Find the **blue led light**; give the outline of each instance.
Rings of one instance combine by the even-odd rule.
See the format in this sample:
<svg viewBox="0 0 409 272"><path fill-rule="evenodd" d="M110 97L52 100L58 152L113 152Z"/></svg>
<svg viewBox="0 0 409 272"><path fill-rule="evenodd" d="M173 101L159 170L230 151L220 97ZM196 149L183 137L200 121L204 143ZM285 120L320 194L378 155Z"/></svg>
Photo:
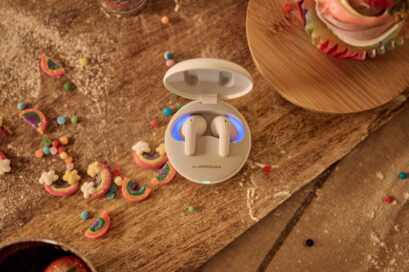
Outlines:
<svg viewBox="0 0 409 272"><path fill-rule="evenodd" d="M178 119L173 126L172 129L171 133L173 138L178 141L184 141L180 134L181 129L184 123L188 118L192 116L191 114L187 114Z"/></svg>
<svg viewBox="0 0 409 272"><path fill-rule="evenodd" d="M236 129L237 131L237 138L231 143L236 143L242 141L245 135L245 129L242 123L236 118L232 116L228 115L226 117L228 118Z"/></svg>

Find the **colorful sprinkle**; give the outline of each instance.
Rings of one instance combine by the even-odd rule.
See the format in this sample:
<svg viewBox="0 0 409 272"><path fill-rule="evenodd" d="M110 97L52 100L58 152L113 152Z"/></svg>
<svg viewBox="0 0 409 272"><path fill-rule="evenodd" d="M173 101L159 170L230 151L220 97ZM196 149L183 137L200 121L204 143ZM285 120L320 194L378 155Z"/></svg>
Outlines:
<svg viewBox="0 0 409 272"><path fill-rule="evenodd" d="M44 146L49 147L50 147L52 143L52 139L48 138L45 138L43 141Z"/></svg>
<svg viewBox="0 0 409 272"><path fill-rule="evenodd" d="M58 148L58 154L60 154L64 152L65 152L65 147L61 146L59 147Z"/></svg>
<svg viewBox="0 0 409 272"><path fill-rule="evenodd" d="M64 125L66 121L65 117L61 116L57 117L57 124L62 125Z"/></svg>
<svg viewBox="0 0 409 272"><path fill-rule="evenodd" d="M73 116L72 118L71 116L71 123L76 124L79 122L79 118L77 116Z"/></svg>
<svg viewBox="0 0 409 272"><path fill-rule="evenodd" d="M114 199L116 195L115 194L114 192L110 192L106 193L106 199L110 200Z"/></svg>
<svg viewBox="0 0 409 272"><path fill-rule="evenodd" d="M122 193L125 198L131 201L137 201L135 202L141 201L145 199L150 195L152 190L150 188L143 186L139 186L137 182L133 180L131 180L125 177L123 181L122 189Z"/></svg>
<svg viewBox="0 0 409 272"><path fill-rule="evenodd" d="M100 238L106 234L110 226L111 222L110 216L109 215L107 211L103 211L101 214L88 229L84 234L87 238L94 239Z"/></svg>
<svg viewBox="0 0 409 272"><path fill-rule="evenodd" d="M288 12L292 11L293 7L294 6L290 3L284 3L283 6L283 10L287 12Z"/></svg>
<svg viewBox="0 0 409 272"><path fill-rule="evenodd" d="M196 211L196 207L192 205L189 205L188 207L188 211L192 213Z"/></svg>
<svg viewBox="0 0 409 272"><path fill-rule="evenodd" d="M58 140L53 140L51 144L52 146L57 148L59 145L60 144Z"/></svg>
<svg viewBox="0 0 409 272"><path fill-rule="evenodd" d="M65 70L54 62L52 59L43 54L40 58L40 66L43 72L50 76L57 77L65 74Z"/></svg>
<svg viewBox="0 0 409 272"><path fill-rule="evenodd" d="M80 58L79 61L80 66L83 67L87 65L88 64L88 60L85 58Z"/></svg>
<svg viewBox="0 0 409 272"><path fill-rule="evenodd" d="M34 109L26 109L22 111L21 111L19 115L24 121L35 129L41 134L45 134L44 133L48 125L48 122L45 116L41 111Z"/></svg>
<svg viewBox="0 0 409 272"><path fill-rule="evenodd" d="M161 19L161 23L166 25L167 24L171 21L170 20L168 16L163 16Z"/></svg>
<svg viewBox="0 0 409 272"><path fill-rule="evenodd" d="M165 63L167 67L170 67L174 65L175 63L173 59L168 59L168 61L167 59Z"/></svg>
<svg viewBox="0 0 409 272"><path fill-rule="evenodd" d="M176 110L177 111L181 109L182 107L182 105L180 104L176 104L175 108Z"/></svg>
<svg viewBox="0 0 409 272"><path fill-rule="evenodd" d="M82 211L80 215L81 219L86 220L89 218L90 214L88 211Z"/></svg>
<svg viewBox="0 0 409 272"><path fill-rule="evenodd" d="M171 93L171 96L174 97L178 97L180 96L175 93Z"/></svg>
<svg viewBox="0 0 409 272"><path fill-rule="evenodd" d="M383 199L384 203L385 203L389 204L393 202L395 198L392 196L385 196Z"/></svg>
<svg viewBox="0 0 409 272"><path fill-rule="evenodd" d="M68 157L68 154L65 152L63 152L59 154L60 158L64 160Z"/></svg>
<svg viewBox="0 0 409 272"><path fill-rule="evenodd" d="M408 178L408 176L406 172L400 172L399 175L399 179L404 179Z"/></svg>
<svg viewBox="0 0 409 272"><path fill-rule="evenodd" d="M74 88L74 84L72 82L68 81L69 82L65 82L63 86L65 90L70 91L72 91Z"/></svg>
<svg viewBox="0 0 409 272"><path fill-rule="evenodd" d="M69 156L65 159L65 163L69 163L73 162L73 157L72 156Z"/></svg>
<svg viewBox="0 0 409 272"><path fill-rule="evenodd" d="M69 140L67 136L64 136L62 137L58 140L62 143L60 144L67 145L69 142Z"/></svg>
<svg viewBox="0 0 409 272"><path fill-rule="evenodd" d="M42 158L44 154L43 154L42 150L39 150L35 151L35 156L38 158Z"/></svg>
<svg viewBox="0 0 409 272"><path fill-rule="evenodd" d="M114 182L117 186L121 186L122 184L122 177L118 176L114 178Z"/></svg>
<svg viewBox="0 0 409 272"><path fill-rule="evenodd" d="M314 240L310 239L307 239L305 242L306 246L311 247L314 245Z"/></svg>
<svg viewBox="0 0 409 272"><path fill-rule="evenodd" d="M156 120L152 120L150 123L151 126L153 127L157 127L158 125L158 121Z"/></svg>
<svg viewBox="0 0 409 272"><path fill-rule="evenodd" d="M116 184L112 184L110 187L109 191L114 193L117 192L118 188Z"/></svg>
<svg viewBox="0 0 409 272"><path fill-rule="evenodd" d="M55 147L51 147L50 150L51 155L56 155L58 153L58 149Z"/></svg>
<svg viewBox="0 0 409 272"><path fill-rule="evenodd" d="M50 153L50 147L46 146L42 148L42 153L45 155L49 155Z"/></svg>
<svg viewBox="0 0 409 272"><path fill-rule="evenodd" d="M155 177L151 179L151 183L158 185L166 184L167 183L171 182L174 178L176 174L176 171L169 161L167 161L156 176Z"/></svg>
<svg viewBox="0 0 409 272"><path fill-rule="evenodd" d="M172 109L171 109L167 107L166 108L165 107L163 111L164 115L166 115L168 116L172 114Z"/></svg>
<svg viewBox="0 0 409 272"><path fill-rule="evenodd" d="M112 172L114 176L120 176L121 172L122 171L118 168L114 168Z"/></svg>
<svg viewBox="0 0 409 272"><path fill-rule="evenodd" d="M164 53L164 59L167 60L172 59L173 58L173 54L171 52L167 51Z"/></svg>
<svg viewBox="0 0 409 272"><path fill-rule="evenodd" d="M265 174L270 174L271 172L271 166L265 166L262 168L262 172Z"/></svg>
<svg viewBox="0 0 409 272"><path fill-rule="evenodd" d="M17 105L17 109L21 111L25 109L26 109L27 106L26 105L24 102L19 102Z"/></svg>
<svg viewBox="0 0 409 272"><path fill-rule="evenodd" d="M67 163L66 165L66 169L71 171L72 170L74 169L74 164L72 163Z"/></svg>

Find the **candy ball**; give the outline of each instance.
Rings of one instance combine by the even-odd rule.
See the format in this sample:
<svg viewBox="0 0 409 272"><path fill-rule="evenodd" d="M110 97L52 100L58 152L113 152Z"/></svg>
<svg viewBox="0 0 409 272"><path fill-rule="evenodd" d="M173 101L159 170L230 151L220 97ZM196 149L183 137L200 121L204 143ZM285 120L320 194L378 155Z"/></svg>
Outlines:
<svg viewBox="0 0 409 272"><path fill-rule="evenodd" d="M57 117L57 124L62 125L64 125L66 121L65 117L61 116Z"/></svg>
<svg viewBox="0 0 409 272"><path fill-rule="evenodd" d="M42 150L38 150L35 152L35 156L38 158L42 158L43 157L43 153Z"/></svg>
<svg viewBox="0 0 409 272"><path fill-rule="evenodd" d="M118 187L117 186L116 184L112 184L110 187L109 191L114 193L117 192Z"/></svg>
<svg viewBox="0 0 409 272"><path fill-rule="evenodd" d="M170 108L166 107L165 109L164 107L163 113L168 116L172 114L172 110Z"/></svg>
<svg viewBox="0 0 409 272"><path fill-rule="evenodd" d="M26 109L26 104L23 102L19 102L17 105L17 109L21 111L25 109Z"/></svg>
<svg viewBox="0 0 409 272"><path fill-rule="evenodd" d="M406 172L400 172L399 175L399 179L406 179L408 176Z"/></svg>
<svg viewBox="0 0 409 272"><path fill-rule="evenodd" d="M114 193L110 191L110 193L109 191L106 195L106 199L111 200L115 198L115 193Z"/></svg>
<svg viewBox="0 0 409 272"><path fill-rule="evenodd" d="M157 127L158 125L158 121L156 120L152 120L150 123L152 127Z"/></svg>
<svg viewBox="0 0 409 272"><path fill-rule="evenodd" d="M50 148L50 151L51 155L56 155L58 152L57 148L53 146L53 147Z"/></svg>
<svg viewBox="0 0 409 272"><path fill-rule="evenodd" d="M60 143L59 142L58 140L54 140L53 142L52 140L52 146L54 147L58 147Z"/></svg>
<svg viewBox="0 0 409 272"><path fill-rule="evenodd" d="M312 247L314 244L314 240L310 239L307 239L305 242L305 243L308 247Z"/></svg>
<svg viewBox="0 0 409 272"><path fill-rule="evenodd" d="M50 153L50 147L46 146L42 148L42 151L44 155L49 155Z"/></svg>
<svg viewBox="0 0 409 272"><path fill-rule="evenodd" d="M72 118L71 116L71 123L76 124L80 121L79 120L77 116L73 116Z"/></svg>
<svg viewBox="0 0 409 272"><path fill-rule="evenodd" d="M72 170L74 169L74 164L72 163L67 163L66 165L66 169L71 171Z"/></svg>
<svg viewBox="0 0 409 272"><path fill-rule="evenodd" d="M161 23L163 24L167 24L171 21L170 20L168 16L163 16L161 19Z"/></svg>
<svg viewBox="0 0 409 272"><path fill-rule="evenodd" d="M166 60L166 66L169 67L173 66L175 62L174 61L173 59L170 59Z"/></svg>
<svg viewBox="0 0 409 272"><path fill-rule="evenodd" d="M81 219L85 219L84 220L88 219L90 214L89 213L88 211L82 211L80 215Z"/></svg>
<svg viewBox="0 0 409 272"><path fill-rule="evenodd" d="M188 211L191 212L195 212L196 211L196 207L192 205L189 205L188 207Z"/></svg>
<svg viewBox="0 0 409 272"><path fill-rule="evenodd" d="M164 53L164 59L167 60L172 59L173 58L173 54L171 52L167 51Z"/></svg>
<svg viewBox="0 0 409 272"><path fill-rule="evenodd" d="M72 156L68 156L65 160L65 163L69 164L67 163L72 163L73 161L73 157Z"/></svg>
<svg viewBox="0 0 409 272"><path fill-rule="evenodd" d="M85 58L80 58L79 61L80 66L83 67L87 65L88 64L88 60Z"/></svg>
<svg viewBox="0 0 409 272"><path fill-rule="evenodd" d="M65 82L64 85L63 84L65 90L70 91L74 89L74 84L72 82L68 81L69 82Z"/></svg>
<svg viewBox="0 0 409 272"><path fill-rule="evenodd" d="M65 160L68 156L69 155L65 152L63 152L59 155L61 159Z"/></svg>
<svg viewBox="0 0 409 272"><path fill-rule="evenodd" d="M175 107L176 111L177 111L181 109L182 107L182 105L178 104L177 103Z"/></svg>
<svg viewBox="0 0 409 272"><path fill-rule="evenodd" d="M116 176L120 176L121 172L122 171L118 168L114 168L112 171L113 175Z"/></svg>
<svg viewBox="0 0 409 272"><path fill-rule="evenodd" d="M69 143L69 140L67 136L62 136L64 137L60 137L59 142L60 140L61 144L66 145Z"/></svg>
<svg viewBox="0 0 409 272"><path fill-rule="evenodd" d="M172 93L171 96L174 97L178 97L180 96L175 93Z"/></svg>
<svg viewBox="0 0 409 272"><path fill-rule="evenodd" d="M52 143L52 139L48 138L45 138L43 141L44 146L49 147L50 147Z"/></svg>
<svg viewBox="0 0 409 272"><path fill-rule="evenodd" d="M121 186L122 182L122 177L118 176L114 178L114 182L117 186Z"/></svg>
<svg viewBox="0 0 409 272"><path fill-rule="evenodd" d="M58 154L60 154L64 152L65 152L65 148L61 146L58 148Z"/></svg>

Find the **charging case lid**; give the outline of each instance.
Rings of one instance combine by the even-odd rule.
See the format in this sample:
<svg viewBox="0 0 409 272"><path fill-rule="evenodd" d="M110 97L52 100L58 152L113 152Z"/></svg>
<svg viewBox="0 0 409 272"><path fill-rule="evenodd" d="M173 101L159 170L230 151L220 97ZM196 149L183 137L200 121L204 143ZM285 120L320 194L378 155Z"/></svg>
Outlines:
<svg viewBox="0 0 409 272"><path fill-rule="evenodd" d="M166 73L163 80L167 89L176 94L183 97L195 100L210 95L216 95L222 98L231 99L246 95L253 87L252 77L247 70L239 65L229 61L211 58L197 58L180 62L171 67Z"/></svg>

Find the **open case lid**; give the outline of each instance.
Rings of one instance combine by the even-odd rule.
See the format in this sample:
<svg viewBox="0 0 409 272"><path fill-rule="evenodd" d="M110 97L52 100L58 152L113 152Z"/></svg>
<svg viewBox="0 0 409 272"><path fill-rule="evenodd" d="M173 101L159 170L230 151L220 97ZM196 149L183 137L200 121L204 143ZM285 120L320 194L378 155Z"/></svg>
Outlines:
<svg viewBox="0 0 409 272"><path fill-rule="evenodd" d="M163 80L167 89L180 96L191 99L199 99L205 95L216 95L223 98L230 99L242 96L250 92L253 87L252 78L248 71L239 65L229 61L219 59L205 58L197 58L180 62L171 67L166 73Z"/></svg>

